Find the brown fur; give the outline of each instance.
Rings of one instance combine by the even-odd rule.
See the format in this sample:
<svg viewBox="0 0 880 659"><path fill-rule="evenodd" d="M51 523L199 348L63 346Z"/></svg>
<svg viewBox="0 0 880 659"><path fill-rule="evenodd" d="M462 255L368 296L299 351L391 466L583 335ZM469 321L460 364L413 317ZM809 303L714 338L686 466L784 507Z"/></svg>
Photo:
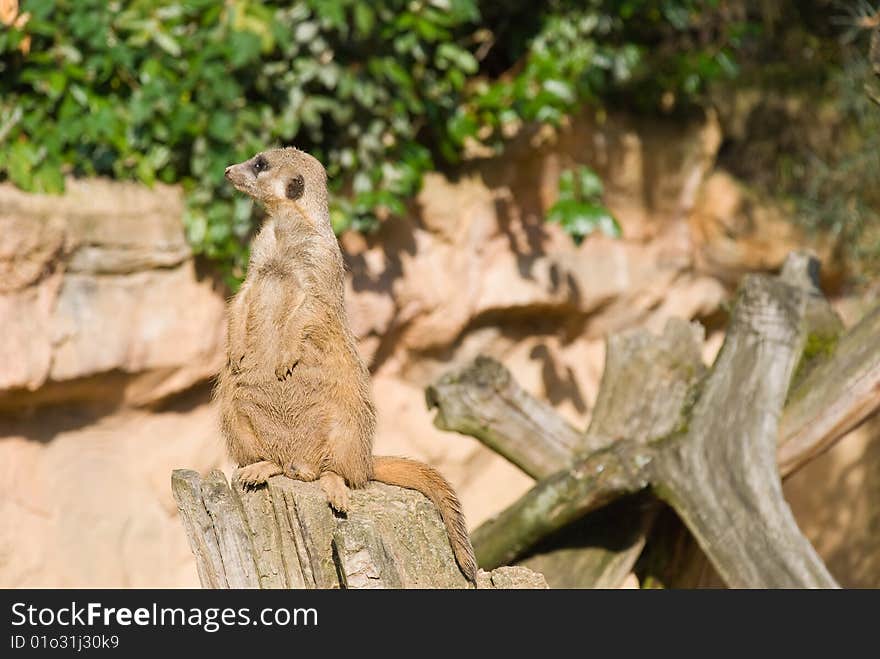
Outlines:
<svg viewBox="0 0 880 659"><path fill-rule="evenodd" d="M227 360L219 376L215 393L220 409L222 430L230 456L239 466L240 481L257 486L278 473L306 481L318 480L334 508L344 513L348 506L348 487L361 488L371 479L418 490L436 503L447 529L458 564L470 581L475 582L477 567L458 499L448 482L432 468L409 459L373 457L372 448L376 418L367 370L358 353L344 308L344 270L342 256L329 219L325 170L315 158L294 148L269 150L225 171L233 186L266 205L267 219L253 242L247 278L229 306Z"/></svg>

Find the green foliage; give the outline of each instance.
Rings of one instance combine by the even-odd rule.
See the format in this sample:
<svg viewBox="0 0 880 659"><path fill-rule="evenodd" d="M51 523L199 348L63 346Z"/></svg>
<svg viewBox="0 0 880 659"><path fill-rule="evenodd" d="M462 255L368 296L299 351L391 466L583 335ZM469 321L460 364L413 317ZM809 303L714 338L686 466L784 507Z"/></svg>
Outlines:
<svg viewBox="0 0 880 659"><path fill-rule="evenodd" d="M692 41L718 3L687 0L645 0L530 3L516 0L504 4L483 0L302 0L292 3L250 0L131 0L25 0L22 9L31 15L23 27L3 27L0 37L0 176L29 191L59 192L67 175L104 175L122 179L183 184L187 198L186 229L194 249L221 264L232 282L242 277L255 212L248 201L234 196L222 177L225 167L271 145L295 144L322 159L334 186L332 217L335 229L373 230L384 216L403 213L426 171L460 161L471 140L501 150L506 129L523 122L552 123L615 90L629 90L651 106L659 99L651 71L664 70L663 87L682 99L695 98L710 79L733 72L727 36L709 44ZM578 215L565 214L574 235L584 235L589 226L612 227L599 208L584 212L586 200L578 200Z"/></svg>
<svg viewBox="0 0 880 659"><path fill-rule="evenodd" d="M578 245L586 237L598 229L610 237L620 237L621 229L617 221L610 212L602 203L603 185L600 178L588 167L583 166L573 170L567 170L561 174L559 182L559 195L557 201L548 212L547 221L559 223Z"/></svg>
<svg viewBox="0 0 880 659"><path fill-rule="evenodd" d="M832 78L829 86L838 116L839 128L835 131L833 143L778 163L778 187L796 201L799 222L809 229L822 231L834 237L839 255L850 261L852 266L868 277L880 274L880 159L880 110L865 91L865 82L870 77L869 64L865 57L854 59Z"/></svg>
<svg viewBox="0 0 880 659"><path fill-rule="evenodd" d="M504 76L497 80L480 79L475 82L447 125L451 144L445 144L447 157L454 159L457 149L469 138L494 146L499 152L503 144L504 129L533 121L555 125L587 100L594 99L607 85L610 77L619 82L627 81L640 58L640 52L634 44L616 45L602 41L614 31L615 22L594 7L589 9L575 8L549 14L524 54L522 68L516 75Z"/></svg>
<svg viewBox="0 0 880 659"><path fill-rule="evenodd" d="M736 84L757 102L747 117L739 119L745 131L737 136L730 130L719 158L719 164L762 193L790 202L795 211L793 220L810 234L831 240L834 269L844 268L853 282L866 281L880 274L880 187L877 183L880 169L880 108L873 99L870 84L874 76L869 58L874 27L880 15L878 3L855 3L830 6L820 0L779 3L759 39L743 62L741 78Z"/></svg>

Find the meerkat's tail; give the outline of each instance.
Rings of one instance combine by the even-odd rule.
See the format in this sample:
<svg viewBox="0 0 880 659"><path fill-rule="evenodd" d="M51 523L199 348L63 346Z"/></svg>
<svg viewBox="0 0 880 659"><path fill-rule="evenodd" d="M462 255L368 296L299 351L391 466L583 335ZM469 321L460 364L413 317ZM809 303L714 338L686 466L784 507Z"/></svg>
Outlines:
<svg viewBox="0 0 880 659"><path fill-rule="evenodd" d="M470 582L476 584L477 565L473 549L468 536L466 524L459 500L448 481L436 470L422 463L405 458L374 456L374 464L373 479L388 484L417 490L426 496L437 506L447 531L454 554L462 572Z"/></svg>

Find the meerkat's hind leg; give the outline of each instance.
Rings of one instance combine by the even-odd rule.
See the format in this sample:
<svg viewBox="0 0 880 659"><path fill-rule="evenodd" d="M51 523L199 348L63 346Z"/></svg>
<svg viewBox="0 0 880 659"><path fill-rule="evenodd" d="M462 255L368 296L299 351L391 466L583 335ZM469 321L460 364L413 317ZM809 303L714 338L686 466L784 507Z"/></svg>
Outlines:
<svg viewBox="0 0 880 659"><path fill-rule="evenodd" d="M320 484L325 493L332 508L338 512L343 513L347 513L349 509L350 499L350 494L349 489L343 478L336 473L331 471L324 471L320 477Z"/></svg>
<svg viewBox="0 0 880 659"><path fill-rule="evenodd" d="M273 476L278 475L283 473L283 469L274 462L264 460L237 468L236 475L241 483L247 487L256 487L265 483Z"/></svg>

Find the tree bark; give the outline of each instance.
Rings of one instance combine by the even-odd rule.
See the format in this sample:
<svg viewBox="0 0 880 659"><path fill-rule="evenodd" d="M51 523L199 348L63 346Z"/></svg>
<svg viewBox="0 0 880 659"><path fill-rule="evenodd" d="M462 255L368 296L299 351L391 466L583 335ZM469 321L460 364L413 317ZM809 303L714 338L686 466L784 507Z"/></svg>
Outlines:
<svg viewBox="0 0 880 659"><path fill-rule="evenodd" d="M635 493L648 486L647 467L650 461L650 452L638 443L627 441L620 441L579 461L571 468L562 470L542 480L525 495L498 515L485 522L472 533L471 537L478 563L485 566L503 565L513 561L543 537L626 494Z"/></svg>
<svg viewBox="0 0 880 659"><path fill-rule="evenodd" d="M778 279L753 276L745 278L723 348L692 414L688 431L657 444L650 477L654 490L673 507L687 525L723 579L730 587L836 587L835 582L807 539L802 535L783 496L775 456L780 412L804 342L801 330L806 304L806 293Z"/></svg>

